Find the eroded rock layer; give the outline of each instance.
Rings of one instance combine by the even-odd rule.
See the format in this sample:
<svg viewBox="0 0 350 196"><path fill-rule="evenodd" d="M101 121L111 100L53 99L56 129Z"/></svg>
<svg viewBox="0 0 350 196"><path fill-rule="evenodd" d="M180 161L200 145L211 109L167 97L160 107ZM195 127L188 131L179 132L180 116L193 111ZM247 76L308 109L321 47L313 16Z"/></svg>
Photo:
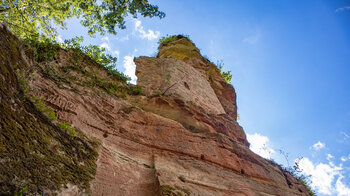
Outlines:
<svg viewBox="0 0 350 196"><path fill-rule="evenodd" d="M91 182L91 194L109 196L117 195L124 196L185 195L197 196L260 195L308 195L306 188L289 174L282 171L279 167L251 152L242 127L236 122L237 112L235 91L232 86L224 82L215 66L200 55L199 51L191 41L180 36L174 41L161 46L157 58L142 57L135 59L137 66L138 84L144 88L144 95L135 95L132 85L126 85L114 79L104 70L86 57L73 63L69 60L76 55L71 51L59 50L55 60L49 62L28 64L24 69L28 71L27 83L30 87L29 94L45 98L45 103L53 108L57 115L59 121L66 121L90 137L98 138L100 145L98 151L97 168L95 178ZM61 195L82 195L81 189L70 189L62 192ZM1 75L3 81L11 77L2 70ZM4 42L12 41L3 39Z"/></svg>

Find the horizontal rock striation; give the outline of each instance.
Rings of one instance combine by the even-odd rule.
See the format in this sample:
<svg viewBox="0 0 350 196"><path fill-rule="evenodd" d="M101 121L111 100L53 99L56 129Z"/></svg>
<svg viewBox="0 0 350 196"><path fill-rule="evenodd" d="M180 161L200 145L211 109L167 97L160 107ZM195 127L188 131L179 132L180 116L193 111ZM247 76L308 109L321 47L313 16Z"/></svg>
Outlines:
<svg viewBox="0 0 350 196"><path fill-rule="evenodd" d="M147 57L136 58L138 82L143 88L143 95L126 94L124 89L132 89L134 86L121 83L108 75L106 71L87 58L79 59L72 70L70 58L74 57L74 52L59 50L56 59L43 65L34 63L22 68L28 72L27 82L30 88L30 94L45 98L45 103L54 109L60 121L67 121L91 138L97 138L99 143L96 174L94 179L90 182L92 195L112 196L116 195L125 196L185 195L198 196L213 195L217 196L240 195L244 196L267 195L309 195L305 187L289 174L281 170L279 166L251 152L243 130L236 121L237 116L236 95L233 87L225 83L216 67L200 55L199 51L191 41L180 36L172 42L160 46L158 56L153 58ZM82 189L72 189L62 191L59 195L83 195ZM1 71L1 77L7 81L11 76ZM8 68L13 65L6 62ZM5 42L10 40L0 40Z"/></svg>
<svg viewBox="0 0 350 196"><path fill-rule="evenodd" d="M75 136L73 140L70 134L62 130L43 113L45 108L42 104L39 108L32 98L28 91L28 85L25 81L29 75L26 74L33 71L33 60L28 57L23 49L23 44L3 26L0 23L0 195L37 195L42 194L46 195L65 194L69 195L73 192L79 191L80 194L91 194L90 187L90 181L95 178L96 170L96 160L98 155L96 149L99 143L82 134ZM51 88L51 92L56 91Z"/></svg>

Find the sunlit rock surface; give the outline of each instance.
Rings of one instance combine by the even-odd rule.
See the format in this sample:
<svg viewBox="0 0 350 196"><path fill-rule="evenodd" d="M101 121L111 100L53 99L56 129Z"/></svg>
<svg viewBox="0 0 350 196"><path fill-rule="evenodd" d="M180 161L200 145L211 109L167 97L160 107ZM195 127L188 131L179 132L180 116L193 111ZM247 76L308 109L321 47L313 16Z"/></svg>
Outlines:
<svg viewBox="0 0 350 196"><path fill-rule="evenodd" d="M190 40L179 36L172 42L160 46L158 57L142 57L136 58L138 82L143 88L143 95L138 95L131 90L133 86L116 81L102 68L85 57L71 66L70 58L76 54L71 51L58 50L57 58L45 64L37 64L29 55L28 62L20 61L28 65L20 67L27 74L26 81L30 88L28 94L45 98L45 103L53 108L59 120L68 122L91 138L99 140L96 174L90 184L90 192L86 194L110 196L199 195L227 196L232 195L252 196L259 195L308 195L306 188L288 173L282 171L280 167L251 152L243 129L236 121L237 113L235 89L222 79L218 70L211 62L201 56L198 50ZM10 99L4 99L4 92L19 85L13 71L14 68L9 56L1 54L1 101L14 104ZM63 183L60 195L84 195L83 190L70 185L64 187ZM5 37L11 36L9 32L2 30L1 43L14 41ZM3 182L4 171L0 169L0 186ZM1 115L2 123L12 117ZM0 153L2 161L9 157ZM16 105L13 109L21 112ZM19 43L18 48L17 52L22 50ZM6 141L7 137L1 137L2 141Z"/></svg>

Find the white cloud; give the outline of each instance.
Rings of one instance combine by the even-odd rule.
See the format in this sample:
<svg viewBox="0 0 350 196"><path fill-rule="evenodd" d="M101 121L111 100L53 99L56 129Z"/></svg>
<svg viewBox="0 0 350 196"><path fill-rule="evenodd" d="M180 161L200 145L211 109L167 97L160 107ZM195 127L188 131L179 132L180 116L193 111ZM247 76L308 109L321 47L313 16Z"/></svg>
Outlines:
<svg viewBox="0 0 350 196"><path fill-rule="evenodd" d="M350 160L350 154L346 157L347 156L343 156L339 159L343 162L347 162L346 161Z"/></svg>
<svg viewBox="0 0 350 196"><path fill-rule="evenodd" d="M110 37L106 36L101 39L104 41L105 41L109 42L109 38Z"/></svg>
<svg viewBox="0 0 350 196"><path fill-rule="evenodd" d="M317 190L320 194L329 195L350 196L350 188L347 184L343 183L344 176L342 174L344 171L341 163L338 167L331 162L327 163L329 164L323 163L315 164L307 158L304 158L297 160L299 167L303 174L310 176L311 186L312 188ZM328 153L327 158L333 158L335 157L329 154Z"/></svg>
<svg viewBox="0 0 350 196"><path fill-rule="evenodd" d="M327 160L330 161L332 161L330 160L334 158L335 157L330 154L327 154Z"/></svg>
<svg viewBox="0 0 350 196"><path fill-rule="evenodd" d="M255 44L259 41L261 36L260 32L258 32L254 34L246 37L242 40L242 42L247 43L253 45Z"/></svg>
<svg viewBox="0 0 350 196"><path fill-rule="evenodd" d="M345 11L347 10L350 10L350 6L344 6L346 7L339 8L334 11L338 12Z"/></svg>
<svg viewBox="0 0 350 196"><path fill-rule="evenodd" d="M56 39L59 43L63 43L63 40L61 36L59 34L56 38Z"/></svg>
<svg viewBox="0 0 350 196"><path fill-rule="evenodd" d="M271 158L271 153L272 155L275 151L271 148L267 146L267 144L269 140L269 138L265 136L263 136L257 133L253 133L255 134L247 134L247 139L251 145L250 144L250 149L257 154L263 157L268 159Z"/></svg>
<svg viewBox="0 0 350 196"><path fill-rule="evenodd" d="M101 48L105 48L107 51L111 51L111 47L110 46L107 42L103 42L100 46Z"/></svg>
<svg viewBox="0 0 350 196"><path fill-rule="evenodd" d="M117 50L116 50L113 52L114 56L115 54L117 58L119 58L120 52Z"/></svg>
<svg viewBox="0 0 350 196"><path fill-rule="evenodd" d="M142 23L140 20L136 19L134 19L135 25L135 30L136 30L141 27L141 23Z"/></svg>
<svg viewBox="0 0 350 196"><path fill-rule="evenodd" d="M104 41L101 45L100 43L100 48L104 48L107 51L111 53L117 57L118 59L120 55L120 54L119 50L115 50L113 51L111 46L110 44L109 37L107 36L103 37L102 40Z"/></svg>
<svg viewBox="0 0 350 196"><path fill-rule="evenodd" d="M134 58L134 56L124 56L123 61L123 67L125 68L125 72L124 73L131 78L131 79L130 83L135 84L136 84L136 82L137 78L135 74L136 68L136 66L133 60Z"/></svg>
<svg viewBox="0 0 350 196"><path fill-rule="evenodd" d="M116 39L122 42L129 40L129 35L127 35L120 38L118 38Z"/></svg>
<svg viewBox="0 0 350 196"><path fill-rule="evenodd" d="M312 148L316 150L319 150L325 147L325 143L323 143L319 141L313 145Z"/></svg>
<svg viewBox="0 0 350 196"><path fill-rule="evenodd" d="M340 174L341 169L342 170L341 164L340 166L335 166L335 165L331 163L327 164L321 163L315 165L307 158L301 158L299 162L299 166L303 173L307 175L311 175L311 186L312 188L316 188L319 192L323 194L330 195L336 191L332 183L336 176Z"/></svg>
<svg viewBox="0 0 350 196"><path fill-rule="evenodd" d="M349 138L350 138L350 136L346 133L342 131L341 134L345 137L343 139L345 140Z"/></svg>
<svg viewBox="0 0 350 196"><path fill-rule="evenodd" d="M134 19L135 25L135 31L139 33L141 38L144 39L146 39L151 40L156 39L160 36L160 32L158 31L154 31L150 29L146 31L148 32L145 31L141 21L137 19Z"/></svg>
<svg viewBox="0 0 350 196"><path fill-rule="evenodd" d="M346 160L347 162L348 158L344 156L342 156L341 159L341 161L345 162Z"/></svg>
<svg viewBox="0 0 350 196"><path fill-rule="evenodd" d="M335 187L336 185L336 191L338 192L338 196L349 196L350 194L350 187L347 187L344 183L343 185L342 179L344 178L341 174L340 177L337 179L336 183Z"/></svg>

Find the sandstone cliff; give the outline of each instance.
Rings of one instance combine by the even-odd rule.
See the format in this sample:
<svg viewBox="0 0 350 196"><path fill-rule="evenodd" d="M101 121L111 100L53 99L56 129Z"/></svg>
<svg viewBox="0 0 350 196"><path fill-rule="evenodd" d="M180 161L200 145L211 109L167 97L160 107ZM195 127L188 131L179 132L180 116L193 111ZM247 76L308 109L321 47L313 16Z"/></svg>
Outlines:
<svg viewBox="0 0 350 196"><path fill-rule="evenodd" d="M42 193L51 194L56 192L62 195L83 195L81 194L126 196L181 195L201 196L210 195L309 195L305 187L289 174L270 162L251 152L243 130L236 121L237 111L235 89L223 80L216 66L201 56L200 52L190 40L180 36L171 42L160 46L157 57L141 57L134 59L137 66L138 85L142 86L143 94L139 95L138 87L126 84L113 78L106 70L85 56L77 58L75 52L57 49L55 58L38 63L18 39L1 26L0 33L1 130L0 135L0 194L15 193L28 186L30 193L38 194ZM46 105L54 109L58 119L52 122L39 111L30 97L43 97ZM72 136L58 128L58 122L68 122L82 134Z"/></svg>

